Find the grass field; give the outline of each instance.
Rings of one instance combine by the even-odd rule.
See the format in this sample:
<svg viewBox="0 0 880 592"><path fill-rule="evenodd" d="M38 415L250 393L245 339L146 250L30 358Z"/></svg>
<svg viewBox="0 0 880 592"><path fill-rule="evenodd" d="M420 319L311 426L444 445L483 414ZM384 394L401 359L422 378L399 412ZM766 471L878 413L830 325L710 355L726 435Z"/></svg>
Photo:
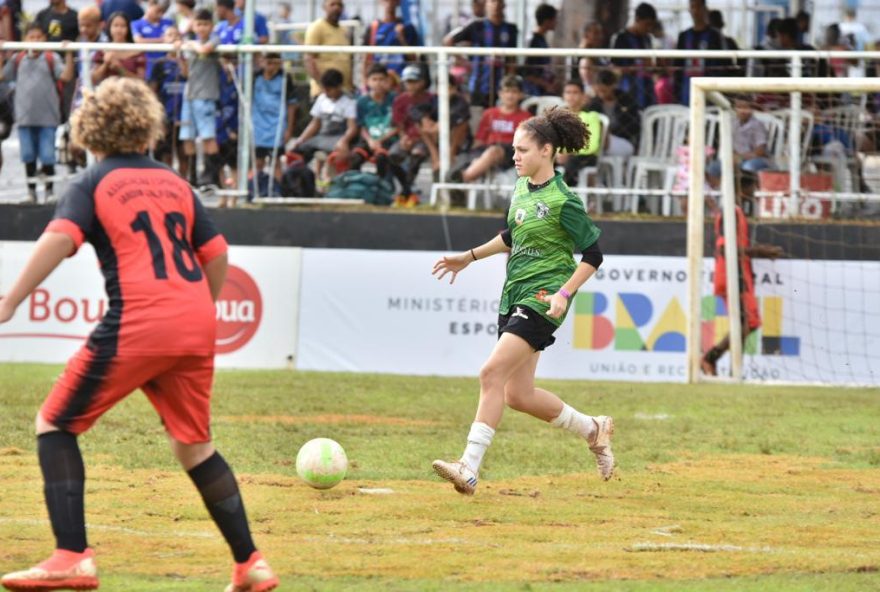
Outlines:
<svg viewBox="0 0 880 592"><path fill-rule="evenodd" d="M470 379L280 372L219 372L215 389L214 432L217 445L238 473L257 542L282 577L282 590L649 591L880 591L880 389L861 389L648 385L562 381L541 382L581 410L615 416L618 476L601 483L583 442L528 417L508 412L489 452L476 497L464 498L431 474L431 459L459 455L475 406L477 381ZM102 589L129 591L223 590L232 560L188 479L173 461L157 418L144 397L137 393L102 419L95 430L80 439L87 466L87 519L102 574ZM59 366L2 365L0 375L0 572L21 568L43 558L51 548L32 431L33 417ZM315 436L333 437L345 447L351 462L350 476L337 488L322 492L304 486L295 476L294 459L300 444ZM391 488L392 494L365 494L370 488Z"/></svg>

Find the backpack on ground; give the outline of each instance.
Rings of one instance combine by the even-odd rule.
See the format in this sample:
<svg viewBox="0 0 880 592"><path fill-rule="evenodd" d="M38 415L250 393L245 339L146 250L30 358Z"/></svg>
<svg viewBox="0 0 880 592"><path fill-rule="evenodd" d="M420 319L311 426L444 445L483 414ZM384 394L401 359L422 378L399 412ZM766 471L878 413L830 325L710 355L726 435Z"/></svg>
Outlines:
<svg viewBox="0 0 880 592"><path fill-rule="evenodd" d="M394 190L394 185L390 180L381 178L376 174L350 170L334 178L331 183L325 197L331 198L354 199L363 199L365 203L377 205L389 205L392 201Z"/></svg>

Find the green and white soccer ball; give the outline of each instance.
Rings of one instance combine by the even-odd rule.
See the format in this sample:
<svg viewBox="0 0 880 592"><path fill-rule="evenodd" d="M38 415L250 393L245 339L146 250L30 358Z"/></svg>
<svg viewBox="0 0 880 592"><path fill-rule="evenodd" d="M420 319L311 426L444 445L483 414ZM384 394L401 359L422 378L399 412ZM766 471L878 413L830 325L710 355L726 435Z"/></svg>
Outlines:
<svg viewBox="0 0 880 592"><path fill-rule="evenodd" d="M305 443L299 450L296 460L296 468L298 476L309 485L318 489L328 489L334 487L344 479L348 466L348 460L345 452L340 444L330 438L316 438Z"/></svg>

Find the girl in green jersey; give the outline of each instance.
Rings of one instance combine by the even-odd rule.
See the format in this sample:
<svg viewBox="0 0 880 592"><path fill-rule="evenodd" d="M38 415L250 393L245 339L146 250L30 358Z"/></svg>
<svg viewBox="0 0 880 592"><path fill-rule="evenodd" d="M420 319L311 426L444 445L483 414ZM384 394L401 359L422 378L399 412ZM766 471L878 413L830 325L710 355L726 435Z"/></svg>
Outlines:
<svg viewBox="0 0 880 592"><path fill-rule="evenodd" d="M482 460L500 422L505 405L570 431L585 439L597 462L600 475L607 480L612 476L615 465L610 443L614 428L612 417L586 415L565 404L557 395L534 386L536 367L542 350L554 342L553 333L562 323L575 293L595 272L603 260L597 242L600 232L588 216L580 199L574 195L554 168L554 158L559 151L576 152L587 144L589 132L577 114L564 109L552 109L519 125L514 137L514 164L519 176L512 199L505 232L484 244L457 255L443 257L434 266L433 272L439 280L451 273L450 282L472 262L497 254L508 253L507 276L502 293L498 326L499 340L480 372L480 397L475 419L467 438L467 446L461 459L452 462L437 460L432 464L436 473L453 484L458 492L469 495L474 493ZM577 264L571 254L576 251L582 252L582 260Z"/></svg>

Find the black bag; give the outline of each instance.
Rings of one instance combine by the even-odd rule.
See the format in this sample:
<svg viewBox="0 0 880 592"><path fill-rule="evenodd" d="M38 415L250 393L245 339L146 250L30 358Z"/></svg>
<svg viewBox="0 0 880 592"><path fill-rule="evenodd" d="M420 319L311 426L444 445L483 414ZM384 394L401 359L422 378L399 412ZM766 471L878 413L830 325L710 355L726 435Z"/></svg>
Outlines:
<svg viewBox="0 0 880 592"><path fill-rule="evenodd" d="M281 183L281 192L284 197L317 197L316 185L314 172L305 164L301 160L287 167L282 176Z"/></svg>

